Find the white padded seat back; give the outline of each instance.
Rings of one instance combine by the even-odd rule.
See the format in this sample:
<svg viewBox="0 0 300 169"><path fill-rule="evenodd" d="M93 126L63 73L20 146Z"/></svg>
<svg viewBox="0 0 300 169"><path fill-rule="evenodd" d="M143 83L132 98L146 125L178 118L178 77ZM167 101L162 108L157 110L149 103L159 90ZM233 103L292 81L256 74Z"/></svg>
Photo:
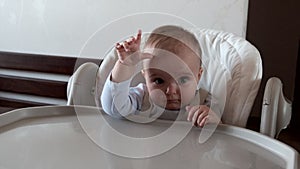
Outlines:
<svg viewBox="0 0 300 169"><path fill-rule="evenodd" d="M224 123L244 127L246 126L247 120L251 110L259 88L262 76L262 61L258 50L245 39L231 33L213 30L202 29L194 31L200 43L202 51L202 58L204 70L202 77L199 83L199 87L203 88L212 93L213 97L215 97L219 105L225 104L222 120ZM222 100L226 94L226 101Z"/></svg>

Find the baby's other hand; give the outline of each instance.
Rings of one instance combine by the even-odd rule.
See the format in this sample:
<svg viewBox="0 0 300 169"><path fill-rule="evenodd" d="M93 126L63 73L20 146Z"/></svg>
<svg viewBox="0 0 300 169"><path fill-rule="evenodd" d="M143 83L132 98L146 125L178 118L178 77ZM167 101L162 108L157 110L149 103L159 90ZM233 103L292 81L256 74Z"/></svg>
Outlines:
<svg viewBox="0 0 300 169"><path fill-rule="evenodd" d="M219 124L221 121L219 116L213 111L208 107L205 105L197 105L195 106L186 106L186 110L188 113L188 115L187 120L192 122L195 126L202 127L207 124L212 123Z"/></svg>
<svg viewBox="0 0 300 169"><path fill-rule="evenodd" d="M129 39L121 43L117 43L115 47L117 51L119 59L120 62L125 65L129 66L133 66L137 64L140 61L149 57L149 55L142 55L140 52L141 37L142 33L140 29L137 34L136 37L133 36Z"/></svg>

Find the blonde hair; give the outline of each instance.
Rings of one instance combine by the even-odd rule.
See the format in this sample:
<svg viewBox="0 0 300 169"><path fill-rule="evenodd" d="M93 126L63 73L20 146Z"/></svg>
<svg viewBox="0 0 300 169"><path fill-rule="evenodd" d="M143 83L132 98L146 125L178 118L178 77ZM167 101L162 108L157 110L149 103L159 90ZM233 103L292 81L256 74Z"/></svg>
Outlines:
<svg viewBox="0 0 300 169"><path fill-rule="evenodd" d="M176 50L178 50L183 49L179 47L185 47L195 54L195 55L199 57L200 63L201 66L201 50L200 45L195 35L181 27L173 25L165 25L167 26L162 26L157 28L151 32L148 38L145 43L145 47L150 46L154 47L155 48L164 49L167 47L172 47L172 51L170 52L176 52Z"/></svg>

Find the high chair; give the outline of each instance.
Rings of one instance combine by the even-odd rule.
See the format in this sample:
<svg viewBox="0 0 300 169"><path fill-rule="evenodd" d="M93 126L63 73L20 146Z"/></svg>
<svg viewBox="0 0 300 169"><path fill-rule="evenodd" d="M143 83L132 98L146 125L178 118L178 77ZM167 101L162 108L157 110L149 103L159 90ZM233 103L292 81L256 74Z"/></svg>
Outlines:
<svg viewBox="0 0 300 169"><path fill-rule="evenodd" d="M201 46L202 52L203 73L198 86L206 90L211 93L218 106L221 107L221 112L223 112L222 119L223 123L244 127L246 126L247 120L259 88L262 76L262 65L260 55L257 49L246 40L231 33L213 30L203 29L191 30L198 39ZM106 56L99 68L98 74L96 71L96 65L92 66L83 65L74 73L73 78L68 86L68 103L71 104L76 95L80 94L84 99L76 98L76 104L81 104L95 106L101 106L100 98L103 86L107 77L118 58L115 50L112 50L110 54ZM78 85L86 85L79 88L85 91L78 91ZM95 87L95 84L97 92L90 93ZM84 81L80 78L84 79L85 83L78 83L75 81ZM92 73L84 71L85 68ZM79 77L85 75L88 77ZM86 82L89 78L90 82ZM95 98L96 101L91 101ZM73 88L75 84L77 87ZM84 92L86 96L83 97Z"/></svg>
<svg viewBox="0 0 300 169"><path fill-rule="evenodd" d="M260 133L261 133L274 138L277 138L281 130L286 128L289 124L291 119L292 108L292 104L290 100L286 99L283 92L283 85L280 79L276 77L272 77L268 79L264 92L262 109L261 116Z"/></svg>

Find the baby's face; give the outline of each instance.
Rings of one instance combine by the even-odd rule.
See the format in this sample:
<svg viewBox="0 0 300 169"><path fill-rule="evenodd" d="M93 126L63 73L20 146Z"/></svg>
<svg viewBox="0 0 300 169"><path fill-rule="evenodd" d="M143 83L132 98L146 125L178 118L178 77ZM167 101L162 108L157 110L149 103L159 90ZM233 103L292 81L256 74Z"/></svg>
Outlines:
<svg viewBox="0 0 300 169"><path fill-rule="evenodd" d="M200 67L200 63L197 61L198 57L193 55L186 51L183 50L176 55L171 53L163 51L161 52L156 52L151 60L149 60L143 65L145 66L144 75L149 94L152 101L157 105L161 107L165 108L169 110L178 110L184 106L188 105L192 100L195 96L195 93L197 89L197 85L201 75L202 71Z"/></svg>

